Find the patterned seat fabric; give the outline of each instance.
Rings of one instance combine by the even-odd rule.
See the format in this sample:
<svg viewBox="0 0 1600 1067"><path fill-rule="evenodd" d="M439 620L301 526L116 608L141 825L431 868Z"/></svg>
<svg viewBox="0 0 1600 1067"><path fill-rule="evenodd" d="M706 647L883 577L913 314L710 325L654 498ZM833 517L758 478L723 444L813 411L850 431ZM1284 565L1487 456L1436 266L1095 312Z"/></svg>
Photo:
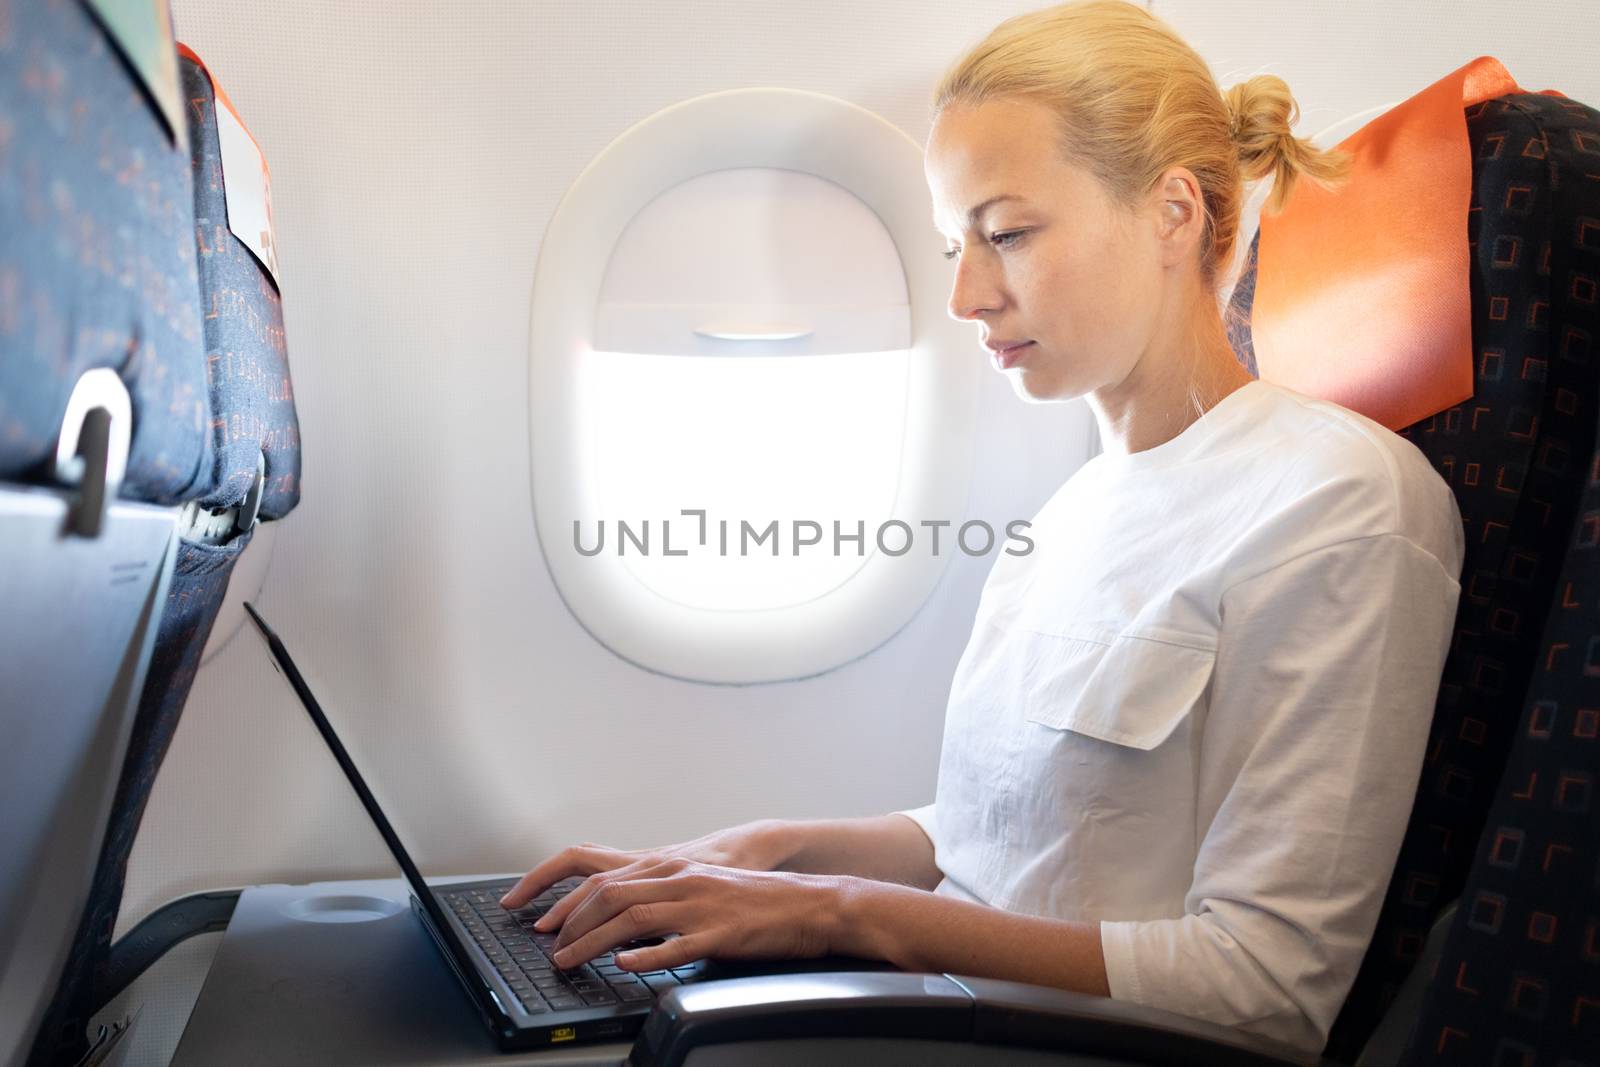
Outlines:
<svg viewBox="0 0 1600 1067"><path fill-rule="evenodd" d="M203 309L204 358L194 356L205 376L212 419L208 419L205 490L194 497L202 507L220 509L239 506L252 487L262 456L267 470L259 514L266 520L284 516L299 502L299 434L288 367L280 299L273 280L228 228L211 81L204 68L186 57L179 60L190 126L194 197L189 238L198 255L198 293ZM182 541L87 906L47 1020L37 1040L31 1063L72 1064L83 1053L85 1024L102 1001L112 936L118 916L129 857L158 771L175 732L236 561L252 537L247 531L220 545Z"/></svg>
<svg viewBox="0 0 1600 1067"><path fill-rule="evenodd" d="M1475 256L1486 276L1485 312L1491 323L1523 322L1542 342L1536 349L1513 347L1484 350L1511 372L1548 378L1527 485L1559 483L1560 497L1539 529L1542 577L1556 566L1554 596L1533 616L1495 612L1489 620L1535 648L1531 684L1485 739L1505 760L1482 835L1475 834L1460 907L1407 1052L1410 1063L1569 1064L1600 1057L1600 810L1594 794L1600 750L1600 443L1595 433L1600 322L1600 113L1573 101L1527 95L1488 102L1468 118L1483 168L1505 172L1503 181L1480 189ZM1532 290L1515 279L1532 271Z"/></svg>
<svg viewBox="0 0 1600 1067"><path fill-rule="evenodd" d="M215 463L210 492L200 500L204 508L236 507L250 490L257 471L258 456L265 457L266 477L260 513L265 520L283 517L298 503L300 467L299 431L289 373L281 303L276 283L248 249L229 231L212 81L205 68L185 55L179 60L192 140L195 226L204 319L206 371L214 411Z"/></svg>
<svg viewBox="0 0 1600 1067"><path fill-rule="evenodd" d="M1573 1000L1584 987L1596 991L1597 828L1587 797L1596 762L1595 713L1578 709L1600 705L1592 674L1600 673L1600 575L1588 550L1600 535L1596 430L1597 388L1594 345L1600 249L1600 114L1571 100L1518 92L1466 109L1474 169L1468 233L1475 376L1473 397L1402 431L1432 462L1457 496L1466 534L1462 594L1415 805L1371 945L1325 1050L1332 1060L1353 1061L1414 965L1434 916L1446 903L1467 892L1407 1058L1416 1062L1490 1062L1501 1048L1600 1048L1600 1039L1581 1046L1570 1029L1548 1029L1557 1013L1592 1035L1600 1005L1584 1023ZM1255 245L1229 303L1228 333L1242 364L1257 373L1249 329ZM1539 871L1547 847L1568 848L1562 877ZM1541 775L1540 792L1516 802L1530 775ZM1522 939L1513 951L1506 936L1491 944L1489 926ZM1476 968L1463 987L1454 972L1470 959ZM1559 925L1565 952L1549 943ZM1549 1010L1534 1022L1534 1002Z"/></svg>
<svg viewBox="0 0 1600 1067"><path fill-rule="evenodd" d="M209 407L204 371L189 162L115 48L81 3L10 4L0 24L0 371L0 479L40 481L49 471L67 400L78 378L90 368L112 367L128 387L135 415L122 496L159 504L179 503L209 491L213 467Z"/></svg>

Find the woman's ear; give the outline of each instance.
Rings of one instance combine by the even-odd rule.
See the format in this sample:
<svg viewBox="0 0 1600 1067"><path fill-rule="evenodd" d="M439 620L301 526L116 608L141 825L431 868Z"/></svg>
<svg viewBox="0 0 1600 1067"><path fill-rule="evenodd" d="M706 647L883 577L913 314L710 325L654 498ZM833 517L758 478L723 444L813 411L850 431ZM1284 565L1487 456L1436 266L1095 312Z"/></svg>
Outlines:
<svg viewBox="0 0 1600 1067"><path fill-rule="evenodd" d="M1173 167L1163 174L1153 193L1157 203L1157 235L1162 247L1162 265L1167 266L1184 261L1198 244L1203 234L1204 224L1203 204L1197 180L1187 168Z"/></svg>

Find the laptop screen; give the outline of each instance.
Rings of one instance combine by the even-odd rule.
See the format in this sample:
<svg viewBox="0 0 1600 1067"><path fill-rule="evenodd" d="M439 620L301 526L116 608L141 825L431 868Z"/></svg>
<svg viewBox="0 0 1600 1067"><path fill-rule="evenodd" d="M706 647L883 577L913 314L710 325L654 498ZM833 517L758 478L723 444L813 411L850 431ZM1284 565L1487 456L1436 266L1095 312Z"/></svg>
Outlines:
<svg viewBox="0 0 1600 1067"><path fill-rule="evenodd" d="M427 884L298 670L284 645L251 603L245 602L243 606L266 640L272 654L343 771L400 867L415 896L427 913L437 933L447 944L463 977L477 974L477 968L448 921L432 890ZM489 988L481 979L476 982L469 982L479 1000L499 1013L500 1009Z"/></svg>

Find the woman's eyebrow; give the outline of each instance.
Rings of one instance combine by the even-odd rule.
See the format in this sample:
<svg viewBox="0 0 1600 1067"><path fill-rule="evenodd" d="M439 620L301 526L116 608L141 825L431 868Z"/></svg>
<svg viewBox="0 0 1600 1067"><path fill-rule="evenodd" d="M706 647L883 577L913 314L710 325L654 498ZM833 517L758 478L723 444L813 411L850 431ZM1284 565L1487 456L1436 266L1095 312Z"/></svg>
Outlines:
<svg viewBox="0 0 1600 1067"><path fill-rule="evenodd" d="M1025 198L1017 194L1003 193L987 199L970 210L967 214L966 228L975 227L985 212L993 206L1001 202L1010 201L1026 202ZM933 220L935 229L939 229L939 222L937 218Z"/></svg>

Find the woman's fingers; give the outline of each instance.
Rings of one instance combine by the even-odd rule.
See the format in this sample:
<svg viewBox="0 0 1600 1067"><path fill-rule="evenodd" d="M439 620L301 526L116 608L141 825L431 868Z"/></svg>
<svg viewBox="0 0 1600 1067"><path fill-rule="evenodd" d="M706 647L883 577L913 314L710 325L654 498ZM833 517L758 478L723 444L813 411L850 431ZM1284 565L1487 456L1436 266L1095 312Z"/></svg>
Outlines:
<svg viewBox="0 0 1600 1067"><path fill-rule="evenodd" d="M570 970L626 942L677 934L667 942L616 953L618 967L645 971L682 965L704 957L755 958L813 957L824 954L829 946L817 915L837 910L838 892L835 879L723 869L674 858L649 862L591 878L584 884L588 891L565 911L552 956L557 965Z"/></svg>
<svg viewBox="0 0 1600 1067"><path fill-rule="evenodd" d="M654 861L646 860L635 860L624 865L591 875L551 906L535 923L535 930L548 931L563 926L568 916L595 892L602 885L616 878L625 878L650 865Z"/></svg>
<svg viewBox="0 0 1600 1067"><path fill-rule="evenodd" d="M577 941L589 932L605 924L629 909L639 909L632 919L640 920L649 914L649 906L683 898L682 885L675 884L671 878L660 877L662 871L652 871L657 877L622 877L604 880L597 885L579 902L568 909L560 924L560 932L554 947L559 950ZM670 931L651 931L647 933L630 933L618 940L624 941Z"/></svg>
<svg viewBox="0 0 1600 1067"><path fill-rule="evenodd" d="M567 969L575 968L625 942L675 932L693 923L693 906L674 899L640 899L623 907L579 935L568 937L567 927L563 927L563 937L568 942L556 950L552 957L557 966ZM652 892L661 893L660 882L618 883L630 887L635 895Z"/></svg>
<svg viewBox="0 0 1600 1067"><path fill-rule="evenodd" d="M625 970L644 972L680 967L711 956L725 946L720 943L728 936L721 930L709 930L668 939L657 945L616 953L614 959L617 965Z"/></svg>
<svg viewBox="0 0 1600 1067"><path fill-rule="evenodd" d="M507 909L522 906L557 882L576 875L590 875L632 863L633 857L613 850L590 846L575 846L563 850L535 867L501 898L500 904Z"/></svg>
<svg viewBox="0 0 1600 1067"><path fill-rule="evenodd" d="M547 931L565 927L573 913L582 907L607 885L630 879L654 879L669 876L683 866L677 861L646 857L625 866L591 876L551 907L535 924L536 930Z"/></svg>

